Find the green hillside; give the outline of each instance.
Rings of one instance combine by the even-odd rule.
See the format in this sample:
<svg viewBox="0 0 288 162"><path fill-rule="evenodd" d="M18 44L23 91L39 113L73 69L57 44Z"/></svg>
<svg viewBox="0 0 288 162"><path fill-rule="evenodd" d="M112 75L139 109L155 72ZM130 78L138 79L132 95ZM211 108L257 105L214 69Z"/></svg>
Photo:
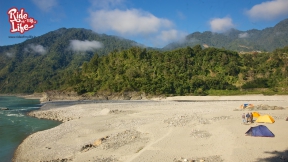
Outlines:
<svg viewBox="0 0 288 162"><path fill-rule="evenodd" d="M243 31L233 30L225 34L219 34L208 32L191 34L186 37L187 41L183 43L173 43L163 49L147 48L140 47L136 42L118 37L102 34L98 34L90 30L74 28L68 29L62 28L18 44L0 47L0 93L30 93L54 90L75 91L79 94L88 93L94 94L103 92L120 93L130 91L136 91L154 95L215 95L223 93L232 94L261 92L282 94L287 90L288 84L287 69L288 63L287 59L288 47L287 35L288 19L278 23L275 27L262 30L250 30L245 32L247 37L239 38ZM242 54L237 51L251 51L246 54ZM258 49L264 52L250 52Z"/></svg>
<svg viewBox="0 0 288 162"><path fill-rule="evenodd" d="M224 48L226 49L240 52L241 51L247 52L248 51L267 51L271 52L277 48L282 48L288 45L288 19L285 19L277 24L273 27L267 28L262 30L258 30L254 29L246 31L240 31L235 29L231 29L231 30L225 33L214 33L207 31L202 33L198 32L193 33L186 36L185 41L178 42L174 42L164 47L163 49L168 50L190 46L194 46L198 44L202 45L202 47L208 47Z"/></svg>
<svg viewBox="0 0 288 162"><path fill-rule="evenodd" d="M100 55L106 54L112 51L127 49L137 45L136 42L121 38L95 33L90 30L72 28L70 29L62 28L32 39L29 39L22 43L14 45L0 47L0 93L31 93L36 91L39 92L51 89L56 89L66 82L69 75L77 68L82 65L84 61L89 61L96 51ZM79 51L71 50L71 40L86 41L96 41L101 42L102 46L101 48L97 48L85 51Z"/></svg>
<svg viewBox="0 0 288 162"><path fill-rule="evenodd" d="M276 50L272 53L250 54L240 55L235 52L223 49L211 48L202 49L200 45L197 45L192 48L188 47L175 50L162 52L154 50L149 50L138 48L133 48L119 52L113 52L107 55L101 56L95 55L88 63L84 63L81 69L74 73L69 82L69 87L81 94L91 92L95 93L108 92L112 93L119 92L136 91L154 95L206 95L218 93L224 93L220 91L229 91L235 93L246 93L245 91L253 89L264 89L274 93L281 91L287 87L288 47Z"/></svg>

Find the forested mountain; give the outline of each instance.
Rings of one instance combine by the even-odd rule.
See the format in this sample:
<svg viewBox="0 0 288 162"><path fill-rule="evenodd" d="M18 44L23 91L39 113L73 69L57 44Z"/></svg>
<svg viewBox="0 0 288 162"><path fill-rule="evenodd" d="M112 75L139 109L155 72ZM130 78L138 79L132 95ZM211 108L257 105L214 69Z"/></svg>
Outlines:
<svg viewBox="0 0 288 162"><path fill-rule="evenodd" d="M112 51L127 49L137 45L137 43L133 41L113 36L109 36L104 34L99 34L95 33L90 30L73 28L69 29L61 28L38 37L26 40L22 43L18 44L0 47L0 93L12 93L42 91L49 89L56 89L65 82L70 73L77 68L82 65L84 61L89 61L94 54L96 53L100 55L106 54Z"/></svg>
<svg viewBox="0 0 288 162"><path fill-rule="evenodd" d="M67 84L80 94L89 92L96 93L107 92L114 93L131 91L144 92L148 94L158 95L162 94L175 95L201 95L214 94L218 91L236 91L254 88L266 88L270 89L276 93L288 87L288 46L282 49L278 49L271 53L249 54L240 55L236 52L223 49L211 48L202 49L200 45L193 46L193 48L189 47L168 51L147 50L138 47L118 52L114 52L100 57L96 55L88 62L83 64L82 69L79 69L71 78Z"/></svg>
<svg viewBox="0 0 288 162"><path fill-rule="evenodd" d="M288 19L285 19L277 24L273 27L267 28L262 30L258 30L254 29L246 31L241 31L233 29L225 33L213 33L209 31L203 32L204 33L197 32L187 35L184 41L171 43L162 49L169 50L189 46L194 46L198 44L202 45L202 47L210 47L223 48L239 52L244 51L267 51L271 52L277 48L282 48L288 45Z"/></svg>
<svg viewBox="0 0 288 162"><path fill-rule="evenodd" d="M216 94L213 92L226 91L239 91L256 88L265 88L276 93L285 91L288 86L288 45L287 40L288 18L274 27L261 30L251 30L244 32L233 30L226 34L214 34L210 32L194 33L186 37L187 41L181 44L174 43L163 49L144 48L133 41L117 37L94 33L90 30L74 28L69 29L63 28L53 31L38 37L27 40L23 43L0 47L0 93L26 93L41 92L51 90L73 90L80 94L86 93L93 94L104 92L119 93L130 91L137 91L155 95L165 94L170 95L184 95L188 94L199 95ZM255 52L251 54L240 54L236 51L246 51L265 50L269 52Z"/></svg>

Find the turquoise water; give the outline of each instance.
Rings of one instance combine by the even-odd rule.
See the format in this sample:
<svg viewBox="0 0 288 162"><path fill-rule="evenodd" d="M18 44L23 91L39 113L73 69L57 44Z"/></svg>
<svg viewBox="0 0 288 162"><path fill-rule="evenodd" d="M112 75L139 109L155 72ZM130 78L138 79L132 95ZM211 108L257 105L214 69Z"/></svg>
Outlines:
<svg viewBox="0 0 288 162"><path fill-rule="evenodd" d="M26 113L33 110L37 110L41 106L39 100L35 99L26 99L18 97L11 97L13 96L6 97L0 96L0 108L6 107L10 110L0 110L0 162L10 162L13 156L14 152L20 143L29 135L35 132L51 128L56 126L60 124L60 122L48 120L39 119L27 116Z"/></svg>

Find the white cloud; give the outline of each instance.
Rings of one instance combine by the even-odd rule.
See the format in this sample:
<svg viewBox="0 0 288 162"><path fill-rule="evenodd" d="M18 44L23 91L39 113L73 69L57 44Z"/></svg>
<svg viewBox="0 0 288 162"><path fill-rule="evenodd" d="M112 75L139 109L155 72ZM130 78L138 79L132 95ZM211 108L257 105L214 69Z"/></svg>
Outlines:
<svg viewBox="0 0 288 162"><path fill-rule="evenodd" d="M161 31L159 35L157 36L157 40L161 40L163 43L167 43L173 41L179 40L185 37L187 34L183 32L177 31L179 30L172 29L170 30Z"/></svg>
<svg viewBox="0 0 288 162"><path fill-rule="evenodd" d="M143 35L148 34L155 33L164 28L169 28L174 25L173 24L172 22L166 19L160 18L159 18L148 12L140 11L142 10L132 9L123 11L123 10L116 9L114 10L100 10L93 12L90 13L90 18L88 19L94 31L99 32L105 32L110 31L118 33L122 35Z"/></svg>
<svg viewBox="0 0 288 162"><path fill-rule="evenodd" d="M217 18L213 19L208 23L210 23L210 27L212 32L224 32L234 27L235 26L232 22L232 19L228 17L224 17L226 18Z"/></svg>
<svg viewBox="0 0 288 162"><path fill-rule="evenodd" d="M171 29L167 30L163 30L159 32L157 36L151 36L150 39L154 46L158 47L162 47L170 43L175 42L183 41L185 37L187 34L187 33L174 29Z"/></svg>
<svg viewBox="0 0 288 162"><path fill-rule="evenodd" d="M184 37L186 33L176 30L174 24L169 19L158 17L149 12L138 9L126 9L125 4L126 0L90 0L91 6L88 10L90 12L90 16L87 20L94 31L98 33L108 33L113 35L117 35L129 39L136 40L149 46L159 47L180 39ZM185 17L181 11L177 13L180 19L185 19Z"/></svg>
<svg viewBox="0 0 288 162"><path fill-rule="evenodd" d="M249 37L249 35L246 31L245 33L241 33L237 36L240 38L245 38Z"/></svg>
<svg viewBox="0 0 288 162"><path fill-rule="evenodd" d="M46 54L47 52L45 48L41 45L29 44L27 48L23 49L25 50L23 51L30 52L31 49L32 51L33 52L38 53L42 55Z"/></svg>
<svg viewBox="0 0 288 162"><path fill-rule="evenodd" d="M6 52L5 54L7 55L5 56L12 57L14 56L14 53L10 52Z"/></svg>
<svg viewBox="0 0 288 162"><path fill-rule="evenodd" d="M249 10L245 12L247 13L250 18L259 20L272 20L279 17L284 16L288 16L288 0L274 0L270 1L264 2L262 3L254 6Z"/></svg>
<svg viewBox="0 0 288 162"><path fill-rule="evenodd" d="M53 7L57 6L57 0L32 0L33 3L39 8L43 11L46 12L50 11Z"/></svg>
<svg viewBox="0 0 288 162"><path fill-rule="evenodd" d="M84 40L86 41L74 40L70 40L70 44L69 48L74 51L92 51L96 49L102 48L103 46L104 45L100 42L96 41L92 41Z"/></svg>

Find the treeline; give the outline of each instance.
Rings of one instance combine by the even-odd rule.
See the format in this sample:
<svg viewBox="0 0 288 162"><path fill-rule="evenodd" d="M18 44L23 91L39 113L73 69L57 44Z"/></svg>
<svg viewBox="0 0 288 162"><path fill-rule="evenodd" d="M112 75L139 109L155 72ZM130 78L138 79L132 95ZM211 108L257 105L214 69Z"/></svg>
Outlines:
<svg viewBox="0 0 288 162"><path fill-rule="evenodd" d="M208 95L210 90L228 90L237 91L245 89L258 88L269 88L276 91L281 87L287 87L287 67L288 61L287 59L288 47L276 50L272 53L265 53L240 55L235 52L223 49L211 48L202 49L200 45L197 45L192 48L188 47L170 51L147 50L142 48L136 47L119 52L115 51L103 56L98 56L96 53L89 62L85 62L80 69L76 70L64 86L71 88L79 94L91 92L96 93L109 91L114 92L136 91L156 95L164 94L183 95Z"/></svg>
<svg viewBox="0 0 288 162"><path fill-rule="evenodd" d="M242 54L240 55L236 52L224 49L214 48L203 48L199 45L167 51L156 50L137 47L133 47L125 50L115 50L105 55L88 52L84 54L75 54L68 51L59 51L50 49L48 53L44 55L40 55L36 53L31 53L23 52L24 45L20 44L12 48L17 49L16 56L11 57L0 55L0 75L0 93L26 93L41 92L51 90L72 90L81 94L85 93L118 92L136 91L154 95L166 94L170 95L207 95L211 94L216 95L212 91L216 92L223 91L232 91L236 92L252 90L257 88L268 89L276 93L283 91L288 88L288 74L287 70L288 62L288 46L281 49L277 49L271 53L264 53Z"/></svg>

